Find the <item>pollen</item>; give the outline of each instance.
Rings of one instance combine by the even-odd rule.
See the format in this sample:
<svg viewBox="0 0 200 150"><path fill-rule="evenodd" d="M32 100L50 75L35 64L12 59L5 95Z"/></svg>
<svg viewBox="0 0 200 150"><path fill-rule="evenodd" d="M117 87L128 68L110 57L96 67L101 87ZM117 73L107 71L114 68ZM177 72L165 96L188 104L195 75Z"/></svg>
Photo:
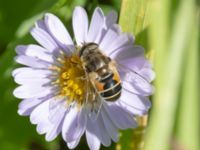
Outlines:
<svg viewBox="0 0 200 150"><path fill-rule="evenodd" d="M73 55L69 57L58 58L57 61L62 65L58 66L53 66L49 69L55 70L54 71L58 72L58 77L53 83L53 84L57 84L60 90L59 91L59 96L66 97L67 103L68 104L73 103L71 102L76 102L81 105L84 103L84 99L86 94L86 90L85 86L87 85L86 75L84 70L82 66L82 62L80 58L76 55Z"/></svg>

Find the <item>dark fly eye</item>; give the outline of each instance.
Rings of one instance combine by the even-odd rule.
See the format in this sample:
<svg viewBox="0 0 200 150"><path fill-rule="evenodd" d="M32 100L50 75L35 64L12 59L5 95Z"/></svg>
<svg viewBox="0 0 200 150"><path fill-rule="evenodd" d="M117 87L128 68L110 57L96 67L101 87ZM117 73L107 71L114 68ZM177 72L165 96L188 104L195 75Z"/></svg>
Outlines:
<svg viewBox="0 0 200 150"><path fill-rule="evenodd" d="M91 63L87 65L86 68L87 70L85 71L89 72L93 72L91 71L96 70L96 65Z"/></svg>
<svg viewBox="0 0 200 150"><path fill-rule="evenodd" d="M84 56L82 55L86 56L91 53L92 53L97 50L98 50L98 44L94 43L88 43L86 44L80 49L79 56Z"/></svg>

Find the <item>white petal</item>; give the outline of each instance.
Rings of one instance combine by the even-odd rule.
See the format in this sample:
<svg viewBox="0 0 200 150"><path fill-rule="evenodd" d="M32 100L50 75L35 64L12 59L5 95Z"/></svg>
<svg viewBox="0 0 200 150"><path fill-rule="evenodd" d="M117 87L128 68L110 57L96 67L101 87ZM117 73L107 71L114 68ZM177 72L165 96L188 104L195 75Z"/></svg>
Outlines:
<svg viewBox="0 0 200 150"><path fill-rule="evenodd" d="M115 51L109 54L111 55L110 57L114 59L118 62L123 64L131 60L134 61L138 62L137 61L136 59L138 58L140 61L144 62L143 59L144 61L144 48L143 48L140 46L135 46L131 44L126 44L128 45L125 45L119 48ZM143 58L142 60L139 59Z"/></svg>
<svg viewBox="0 0 200 150"><path fill-rule="evenodd" d="M89 29L88 33L87 42L94 42L98 43L100 39L102 30L104 25L105 20L104 15L102 11L99 7L97 7L94 12L92 18Z"/></svg>
<svg viewBox="0 0 200 150"><path fill-rule="evenodd" d="M21 67L19 68L18 68L14 70L13 69L12 76L14 77L19 73L24 72L22 71L30 68L28 67Z"/></svg>
<svg viewBox="0 0 200 150"><path fill-rule="evenodd" d="M98 119L97 120L98 125L99 129L99 134L102 144L107 147L110 146L111 143L111 139L108 133L106 132L106 128L103 122L103 119L101 115L100 115Z"/></svg>
<svg viewBox="0 0 200 150"><path fill-rule="evenodd" d="M153 81L155 78L155 73L152 69L152 67L151 63L146 60L146 61L142 69L140 70L139 71L140 74L149 82Z"/></svg>
<svg viewBox="0 0 200 150"><path fill-rule="evenodd" d="M54 62L52 55L48 54L47 55L47 50L37 45L26 45L28 46L22 45L20 45L16 47L16 50L17 54L21 55L25 55L35 58L39 59L52 63Z"/></svg>
<svg viewBox="0 0 200 150"><path fill-rule="evenodd" d="M35 108L33 112L31 114L30 119L33 124L37 124L37 131L41 134L47 133L46 134L45 138L47 141L51 141L56 138L59 133L61 132L62 126L62 121L65 114L64 110L63 113L58 116L57 122L52 123L49 119L49 101L51 100L47 100Z"/></svg>
<svg viewBox="0 0 200 150"><path fill-rule="evenodd" d="M124 33L128 36L129 42L129 43L133 44L135 40L135 39L134 35L131 33Z"/></svg>
<svg viewBox="0 0 200 150"><path fill-rule="evenodd" d="M34 85L32 84L43 85L48 83L52 80L46 76L50 75L50 71L46 70L38 70L30 68L26 67L28 68L23 67L25 68L19 68L13 71L13 74L15 82L19 84L23 84L30 85L28 84Z"/></svg>
<svg viewBox="0 0 200 150"><path fill-rule="evenodd" d="M148 81L142 77L138 75L137 75L129 74L131 75L126 75L126 76L130 76L132 77L127 77L128 79L124 78L126 79L121 80L123 81L122 84L122 85L124 88L125 89L132 92L133 93L137 95L146 96L152 95L154 91L154 89Z"/></svg>
<svg viewBox="0 0 200 150"><path fill-rule="evenodd" d="M50 82L51 80L48 76L52 74L53 73L49 70L35 69L27 67L21 67L23 68L19 68L15 69L12 73L12 77L13 76L16 83L21 84L34 84L34 83L38 85L43 85Z"/></svg>
<svg viewBox="0 0 200 150"><path fill-rule="evenodd" d="M112 26L112 25L117 23L117 12L115 11L110 11L108 15L106 17L106 27L108 28Z"/></svg>
<svg viewBox="0 0 200 150"><path fill-rule="evenodd" d="M29 78L23 78L19 77L21 78L15 77L14 79L16 83L20 84L21 85L28 85L33 84L42 85L40 86L45 85L51 82L51 80L47 78L42 78L44 79L40 78L42 79L36 78L33 79Z"/></svg>
<svg viewBox="0 0 200 150"><path fill-rule="evenodd" d="M100 141L97 136L93 133L94 127L89 128L91 129L86 130L86 138L88 145L90 149L91 150L99 150L100 148Z"/></svg>
<svg viewBox="0 0 200 150"><path fill-rule="evenodd" d="M75 140L76 140L81 137L84 132L86 127L86 123L87 119L86 118L86 114L81 110L79 113L78 110L75 108L71 108L67 115L66 115L63 125L62 131L62 135L63 139L67 142L71 142Z"/></svg>
<svg viewBox="0 0 200 150"><path fill-rule="evenodd" d="M49 108L49 114L48 121L55 125L53 125L53 126L46 135L45 138L47 141L51 141L56 138L58 134L62 131L63 121L66 114L66 110L67 110L65 106L66 106L64 102L63 104L63 101L57 103L57 107L53 109L51 108ZM55 101L54 98L53 101ZM50 106L50 101L49 103ZM49 100L51 101L53 100Z"/></svg>
<svg viewBox="0 0 200 150"><path fill-rule="evenodd" d="M52 128L53 124L51 124L51 121L50 123L48 119L49 113L49 100L46 101L37 106L33 111L30 116L30 120L32 124L37 124L37 129L38 133L42 134L46 133Z"/></svg>
<svg viewBox="0 0 200 150"><path fill-rule="evenodd" d="M39 69L35 69L27 67L20 67L22 68L18 68L13 71L12 74L13 77L26 78L45 78L52 74L53 73L49 70Z"/></svg>
<svg viewBox="0 0 200 150"><path fill-rule="evenodd" d="M62 116L63 113L67 112L66 102L65 98L64 100L59 98L54 98L50 100L49 103L49 120L53 123L57 122L59 121L59 117L57 116Z"/></svg>
<svg viewBox="0 0 200 150"><path fill-rule="evenodd" d="M16 56L15 59L15 61L19 63L20 64L35 68L43 68L47 69L50 65L50 64L44 61L31 57L23 55L19 55L21 56Z"/></svg>
<svg viewBox="0 0 200 150"><path fill-rule="evenodd" d="M105 127L107 131L115 143L116 142L119 140L119 139L117 127L114 125L112 121L109 117L104 107L102 107L101 113Z"/></svg>
<svg viewBox="0 0 200 150"><path fill-rule="evenodd" d="M38 28L39 28L45 31L49 31L48 30L44 21L45 20L39 20L35 23L35 27Z"/></svg>
<svg viewBox="0 0 200 150"><path fill-rule="evenodd" d="M125 103L121 101L118 101L116 104L120 107L121 107L133 116L137 116L135 115L140 116L142 116L146 114L147 114L148 110L144 110L138 109L134 107L132 107L132 106Z"/></svg>
<svg viewBox="0 0 200 150"><path fill-rule="evenodd" d="M50 123L47 118L48 117L48 113L44 112L46 113L43 112L39 112L43 114L38 114L40 113L36 114L36 113L33 115L32 113L31 118L33 118L33 116L36 117L38 117L39 121L37 123L33 123L38 125L37 126L36 129L39 134L45 134L46 133L52 128L53 124ZM45 111L47 110L42 109ZM37 115L39 116L34 116L36 115ZM39 109L38 107L37 109ZM41 108L41 105L40 106Z"/></svg>
<svg viewBox="0 0 200 150"><path fill-rule="evenodd" d="M122 81L129 82L132 86L133 89L134 87L134 93L141 95L147 96L151 95L154 91L153 85L152 87L150 83L155 77L155 74L152 69L149 62L143 57L145 56L139 56L135 58L128 58L117 62L118 68L119 73Z"/></svg>
<svg viewBox="0 0 200 150"><path fill-rule="evenodd" d="M107 113L108 114L110 118L116 126L120 129L134 128L137 127L137 124L133 117L125 110L121 107L118 105L114 103L108 103L107 101L106 105L104 102L104 108L106 109Z"/></svg>
<svg viewBox="0 0 200 150"><path fill-rule="evenodd" d="M150 108L151 104L150 102L146 97L137 95L133 93L130 91L123 89L122 90L120 98L120 101L125 102L123 103L127 103L126 104L141 110L148 110Z"/></svg>
<svg viewBox="0 0 200 150"><path fill-rule="evenodd" d="M25 98L36 98L43 97L51 93L52 92L53 92L50 88L44 87L33 85L24 85L17 87L14 91L13 93L15 97L22 98L22 99Z"/></svg>
<svg viewBox="0 0 200 150"><path fill-rule="evenodd" d="M62 128L62 124L61 120L63 119L63 116L57 116L61 119L59 120L60 122L55 123L51 128L46 134L45 136L45 140L51 142L49 141L53 141L60 133Z"/></svg>
<svg viewBox="0 0 200 150"><path fill-rule="evenodd" d="M97 137L101 142L104 146L109 146L111 143L111 139L107 132L105 131L107 131L104 125L102 116L100 114L96 120L90 119L88 119L87 127L87 131L92 133L96 135Z"/></svg>
<svg viewBox="0 0 200 150"><path fill-rule="evenodd" d="M108 31L104 38L102 42L104 41L106 42L104 46L104 50L105 50L107 55L110 56L111 54L111 58L113 58L113 54L118 53L118 51L124 50L122 51L126 52L125 51L127 48L131 50L133 50L133 42L131 42L128 35L124 33L122 34L116 35L118 34L112 33ZM113 37L111 38L110 36L112 36L107 34L113 34ZM111 41L108 43L107 44L107 39ZM112 32L117 32L113 30L112 29L111 27ZM111 40L112 38L113 40Z"/></svg>
<svg viewBox="0 0 200 150"><path fill-rule="evenodd" d="M88 29L88 17L86 11L81 7L76 7L73 13L73 28L76 41L78 45L82 45L86 40Z"/></svg>
<svg viewBox="0 0 200 150"><path fill-rule="evenodd" d="M134 48L131 52L131 48L129 51L127 50L119 52L115 58L115 59L117 62L118 68L122 81L128 82L132 85L130 86L125 83L123 83L127 85L128 86L124 86L130 89L129 90L136 94L147 96L151 95L154 91L154 89L149 82L155 77L155 75L151 68L151 67L150 63L144 58L143 50L144 51L141 47L134 47Z"/></svg>
<svg viewBox="0 0 200 150"><path fill-rule="evenodd" d="M80 138L76 140L71 142L68 142L67 145L69 149L73 149L79 144L80 140Z"/></svg>
<svg viewBox="0 0 200 150"><path fill-rule="evenodd" d="M59 48L55 41L53 39L49 34L47 31L43 30L40 28L34 27L36 28L34 28L30 31L31 35L35 38L35 40L45 48L51 52L52 52L57 49Z"/></svg>
<svg viewBox="0 0 200 150"><path fill-rule="evenodd" d="M21 114L19 115L25 116L30 115L30 114L36 106L42 102L42 100L38 99L24 99L26 100L22 100L19 105L18 108L18 114Z"/></svg>
<svg viewBox="0 0 200 150"><path fill-rule="evenodd" d="M67 49L68 47L68 45L73 45L73 42L67 30L63 24L60 20L59 18L52 14L48 13L46 14L45 15L45 23L50 32L54 38L59 44L63 49Z"/></svg>
<svg viewBox="0 0 200 150"><path fill-rule="evenodd" d="M115 26L111 26L113 27L109 28L109 30L107 31L100 44L99 47L108 57L110 53L110 52L109 48L113 41L115 41L118 37L119 36L117 32L117 30Z"/></svg>

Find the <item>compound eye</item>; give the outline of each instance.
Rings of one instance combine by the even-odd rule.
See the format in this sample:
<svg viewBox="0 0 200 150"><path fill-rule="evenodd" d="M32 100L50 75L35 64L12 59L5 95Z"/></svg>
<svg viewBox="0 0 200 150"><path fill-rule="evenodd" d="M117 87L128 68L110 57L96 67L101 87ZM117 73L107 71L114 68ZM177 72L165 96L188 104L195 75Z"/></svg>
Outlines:
<svg viewBox="0 0 200 150"><path fill-rule="evenodd" d="M93 71L88 67L86 67L86 71L89 72Z"/></svg>
<svg viewBox="0 0 200 150"><path fill-rule="evenodd" d="M91 72L95 70L96 68L96 66L91 64L88 64L86 67L86 71L89 72Z"/></svg>

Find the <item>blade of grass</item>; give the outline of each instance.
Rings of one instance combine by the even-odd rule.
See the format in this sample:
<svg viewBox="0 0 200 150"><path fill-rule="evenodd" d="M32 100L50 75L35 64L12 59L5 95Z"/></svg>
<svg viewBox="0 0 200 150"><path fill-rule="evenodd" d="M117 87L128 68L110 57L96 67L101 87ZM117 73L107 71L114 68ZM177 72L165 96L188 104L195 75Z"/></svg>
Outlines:
<svg viewBox="0 0 200 150"><path fill-rule="evenodd" d="M187 149L192 150L198 150L200 149L199 140L199 109L198 111L199 105L199 92L198 94L199 89L198 80L199 74L198 61L199 57L198 52L198 39L199 29L197 25L194 28L193 35L190 41L190 45L187 54L188 60L187 58L186 65L182 95L182 98L180 102L179 107L180 107L179 112L176 130L175 132L176 136L177 142Z"/></svg>
<svg viewBox="0 0 200 150"><path fill-rule="evenodd" d="M122 0L121 6L120 17L119 21L121 26L122 26L124 32L130 32L136 35L147 27L148 23L148 9L150 4L150 0Z"/></svg>
<svg viewBox="0 0 200 150"><path fill-rule="evenodd" d="M186 51L185 47L188 40L191 36L188 36L191 31L193 18L194 2L193 0L190 1L184 0L181 1L176 14L171 35L169 31L169 27L165 26L160 26L165 22L169 24L167 20L169 19L167 13L169 13L170 7L166 8L169 10L163 11L162 7L166 9L165 3L169 3L165 0L157 1L155 7L153 15L153 20L150 35L151 40L152 38L152 44L155 48L156 54L155 59L155 66L157 77L155 85L156 85L156 91L154 101L154 105L152 111L152 116L150 122L150 124L145 141L145 146L144 150L165 150L169 149L170 143L171 134L173 129L177 104L179 89L181 78L181 70L184 61L183 59ZM162 37L162 35L167 35L171 38ZM155 8L159 6L161 8Z"/></svg>

